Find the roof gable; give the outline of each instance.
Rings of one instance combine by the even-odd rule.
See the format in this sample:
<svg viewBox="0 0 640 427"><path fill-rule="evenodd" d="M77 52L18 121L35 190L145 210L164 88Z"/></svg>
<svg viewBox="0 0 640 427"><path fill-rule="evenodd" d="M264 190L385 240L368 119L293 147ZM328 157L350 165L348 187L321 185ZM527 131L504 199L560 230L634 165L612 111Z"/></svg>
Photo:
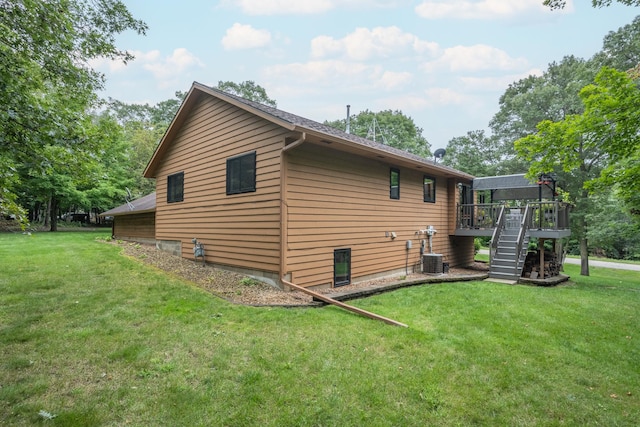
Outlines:
<svg viewBox="0 0 640 427"><path fill-rule="evenodd" d="M148 178L155 177L157 169L168 147L172 142L189 113L201 96L212 96L224 101L273 123L289 130L313 134L333 142L348 145L353 149L382 154L400 160L439 170L447 175L451 175L466 179L472 179L473 176L424 158L390 146L372 141L288 112L239 97L229 93L194 82L183 102L156 149L145 170L143 175Z"/></svg>

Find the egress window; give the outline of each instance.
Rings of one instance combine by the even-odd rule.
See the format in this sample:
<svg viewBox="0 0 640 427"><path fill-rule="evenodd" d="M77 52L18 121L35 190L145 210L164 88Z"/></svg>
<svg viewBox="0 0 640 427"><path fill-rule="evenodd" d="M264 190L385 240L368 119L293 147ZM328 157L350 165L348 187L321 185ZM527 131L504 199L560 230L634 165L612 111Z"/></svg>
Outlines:
<svg viewBox="0 0 640 427"><path fill-rule="evenodd" d="M436 183L435 178L424 176L423 180L424 202L428 202L435 203L436 199Z"/></svg>
<svg viewBox="0 0 640 427"><path fill-rule="evenodd" d="M345 249L338 249L334 250L334 285L335 287L347 285L351 283L351 251L350 247Z"/></svg>
<svg viewBox="0 0 640 427"><path fill-rule="evenodd" d="M390 199L400 199L400 173L399 169L391 168L390 171Z"/></svg>
<svg viewBox="0 0 640 427"><path fill-rule="evenodd" d="M184 172L180 172L167 176L167 203L180 202L184 201Z"/></svg>
<svg viewBox="0 0 640 427"><path fill-rule="evenodd" d="M256 151L227 159L226 182L226 194L229 195L256 191Z"/></svg>

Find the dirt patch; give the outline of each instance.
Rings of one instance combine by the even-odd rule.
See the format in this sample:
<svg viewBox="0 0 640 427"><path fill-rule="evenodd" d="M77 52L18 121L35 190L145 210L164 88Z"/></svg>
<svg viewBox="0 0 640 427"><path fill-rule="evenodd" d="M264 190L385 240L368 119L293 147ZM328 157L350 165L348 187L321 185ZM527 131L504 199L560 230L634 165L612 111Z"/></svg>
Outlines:
<svg viewBox="0 0 640 427"><path fill-rule="evenodd" d="M211 293L233 303L260 306L295 306L318 305L309 294L298 291L283 291L272 286L250 278L245 275L206 265L156 249L153 245L116 241L112 243L117 245L123 249L124 254L186 280ZM333 289L326 289L318 292L329 296L333 293L368 287L375 284L392 283L400 279L396 276L357 283ZM462 276L488 270L486 263L477 263L468 269L451 268L448 276ZM418 279L426 276L419 274L409 274L401 279Z"/></svg>

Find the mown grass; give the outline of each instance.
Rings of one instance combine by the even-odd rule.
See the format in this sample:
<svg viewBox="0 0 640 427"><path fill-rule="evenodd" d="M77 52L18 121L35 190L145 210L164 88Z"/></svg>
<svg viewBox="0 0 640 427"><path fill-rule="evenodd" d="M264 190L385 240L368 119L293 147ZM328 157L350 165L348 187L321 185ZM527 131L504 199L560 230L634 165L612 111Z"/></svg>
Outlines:
<svg viewBox="0 0 640 427"><path fill-rule="evenodd" d="M333 307L292 309L234 306L183 281L120 255L117 247L95 241L96 233L45 233L33 235L0 234L0 425L228 425L232 426L463 425L636 425L640 415L640 318L640 279L636 272L591 268L592 277L580 277L576 266L566 266L573 280L567 285L550 288L471 282L411 287L351 303L410 325L408 329L390 326Z"/></svg>

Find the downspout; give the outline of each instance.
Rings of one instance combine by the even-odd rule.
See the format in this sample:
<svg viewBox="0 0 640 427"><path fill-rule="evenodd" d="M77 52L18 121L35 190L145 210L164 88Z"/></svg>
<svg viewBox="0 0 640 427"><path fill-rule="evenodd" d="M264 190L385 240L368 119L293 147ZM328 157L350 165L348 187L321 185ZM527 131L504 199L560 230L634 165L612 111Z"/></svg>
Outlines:
<svg viewBox="0 0 640 427"><path fill-rule="evenodd" d="M280 160L280 277L283 278L288 277L287 253L288 235L288 205L287 196L288 192L287 185L288 163L286 161L286 152L302 144L306 139L306 133L302 132L299 139L283 147L281 151Z"/></svg>

